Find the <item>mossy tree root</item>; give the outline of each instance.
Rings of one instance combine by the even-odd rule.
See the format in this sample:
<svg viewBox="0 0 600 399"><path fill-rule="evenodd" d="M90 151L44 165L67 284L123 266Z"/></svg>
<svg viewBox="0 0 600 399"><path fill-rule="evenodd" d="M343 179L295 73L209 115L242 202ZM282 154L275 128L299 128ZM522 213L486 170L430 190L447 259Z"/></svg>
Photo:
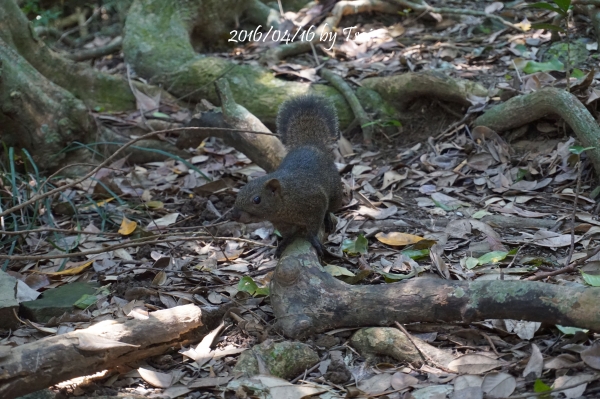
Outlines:
<svg viewBox="0 0 600 399"><path fill-rule="evenodd" d="M444 101L452 102L468 106L470 105L469 96L486 97L488 94L487 90L479 84L474 82L453 78L437 72L419 72L417 73L407 73L393 76L368 78L362 81L363 87L371 89L379 93L383 99L401 108L405 107L418 97L432 97Z"/></svg>
<svg viewBox="0 0 600 399"><path fill-rule="evenodd" d="M53 169L58 167L67 156L61 151L73 141L85 141L85 132L92 129L94 122L84 104L70 93L59 86L55 85L44 77L0 37L0 132L3 142L8 146L28 149L39 169Z"/></svg>
<svg viewBox="0 0 600 399"><path fill-rule="evenodd" d="M14 0L0 0L0 37L41 74L47 79L60 86L85 103L90 108L98 107L107 110L121 111L135 109L135 98L126 80L120 77L103 73L86 64L81 64L65 58L52 50L39 39L27 19Z"/></svg>
<svg viewBox="0 0 600 399"><path fill-rule="evenodd" d="M327 69L324 68L320 70L320 75L341 93L343 94L349 104L363 131L363 140L366 145L371 145L373 137L373 125L368 123L372 122L352 89L344 80L341 76Z"/></svg>
<svg viewBox="0 0 600 399"><path fill-rule="evenodd" d="M600 299L600 288L584 288L525 281L463 281L413 278L404 282L378 285L351 286L336 279L323 270L313 249L306 240L297 240L285 250L277 266L270 287L272 303L278 326L287 337L297 338L338 328L368 326L388 326L394 323L456 321L468 323L491 318L525 320L600 330L600 315L597 311L597 304Z"/></svg>
<svg viewBox="0 0 600 399"><path fill-rule="evenodd" d="M176 96L194 102L200 102L203 98L219 105L219 99L213 83L225 73L224 77L229 81L235 101L244 107L269 127L275 126L277 108L283 101L302 94L313 93L328 97L335 103L342 126L346 126L352 121L352 114L342 95L333 88L323 85L312 85L305 83L285 81L274 77L272 72L257 66L236 65L227 60L199 55L194 49L197 44L194 40L199 35L203 35L202 41L212 40L211 28L217 21L221 21L216 29L223 30L223 26L233 28L233 24L227 25L221 16L243 10L239 4L241 0L193 0L185 3L162 0L134 0L126 21L123 48L126 61L133 66L138 74L154 83L160 83ZM261 25L266 26L266 20Z"/></svg>
<svg viewBox="0 0 600 399"><path fill-rule="evenodd" d="M595 147L586 153L592 162L597 176L600 176L600 129L598 123L582 103L573 95L562 89L548 87L535 92L515 97L502 104L496 106L486 112L475 120L475 126L485 126L499 132L518 127L537 120L549 114L554 114L559 116L572 128L580 142L586 147Z"/></svg>

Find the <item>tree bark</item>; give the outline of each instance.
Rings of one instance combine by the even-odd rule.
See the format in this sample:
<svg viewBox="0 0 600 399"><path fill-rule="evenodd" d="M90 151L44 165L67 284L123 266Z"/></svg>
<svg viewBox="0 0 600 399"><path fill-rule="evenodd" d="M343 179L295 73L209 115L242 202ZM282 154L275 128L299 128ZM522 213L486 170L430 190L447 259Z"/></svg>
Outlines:
<svg viewBox="0 0 600 399"><path fill-rule="evenodd" d="M94 122L84 104L69 92L51 82L44 77L16 52L0 37L0 133L7 146L16 146L28 149L37 165L42 169L52 169L58 167L65 157L62 150L74 141L85 142L85 133L93 128Z"/></svg>
<svg viewBox="0 0 600 399"><path fill-rule="evenodd" d="M459 281L428 278L413 278L404 282L376 285L351 286L336 279L323 270L310 244L304 240L297 240L287 248L279 262L271 283L272 304L278 326L287 337L297 338L338 328L375 325L388 326L394 323L457 321L468 323L491 318L525 320L600 330L600 314L597 310L597 305L600 300L600 288L577 288L543 283L522 281Z"/></svg>
<svg viewBox="0 0 600 399"><path fill-rule="evenodd" d="M68 379L114 368L121 365L161 354L169 350L200 341L202 337L219 325L227 307L203 309L191 304L150 313L148 319L143 320L133 319L122 322L114 321L103 321L88 328L46 338L10 349L7 355L0 358L0 397L4 399L12 399L50 386Z"/></svg>

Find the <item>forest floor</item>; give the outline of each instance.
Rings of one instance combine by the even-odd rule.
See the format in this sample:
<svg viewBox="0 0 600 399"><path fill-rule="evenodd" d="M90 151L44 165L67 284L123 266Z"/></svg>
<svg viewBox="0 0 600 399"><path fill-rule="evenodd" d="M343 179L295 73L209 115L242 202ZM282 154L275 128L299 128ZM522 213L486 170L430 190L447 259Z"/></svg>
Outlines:
<svg viewBox="0 0 600 399"><path fill-rule="evenodd" d="M363 33L358 41L339 38L332 49L296 56L269 67L278 77L306 82L321 82L317 69L324 63L355 86L364 78L430 70L480 83L490 91L489 98L473 98L469 110L432 99L417 99L400 120L377 121L373 147L363 146L360 126L346 129L336 158L347 196L343 208L337 214L337 227L324 244L334 256L325 257L326 271L350 284L387 284L410 278L535 280L569 286L600 286L600 254L564 271L597 247L600 230L595 173L568 127L554 116L500 136L489 129L469 127L475 115L513 96L549 86L567 87L566 62L572 67L568 86L596 118L600 91L597 44L589 19L577 14L570 20L568 56L565 38L553 42L549 31L531 28L524 33L470 15L436 18L426 15L389 16L374 13L345 17L340 28L354 27ZM90 306L38 324L30 322L0 339L2 345L19 345L109 319L120 319L134 310L147 311L185 304L218 305L231 302L244 303L242 317L218 333L212 353L224 352L200 365L180 353L150 359L121 375L110 373L80 382L68 381L57 387L65 395L110 395L116 392L171 397L210 398L227 389L220 385L184 391L189 382L233 376L238 353L266 340L284 340L269 328L275 322L266 289L276 265L274 251L278 238L269 222L243 225L227 220L237 192L247 180L265 173L243 154L211 137L190 152L187 162L177 159L132 166L123 158L54 199L31 224L31 229L64 229L31 233L16 244L5 238L3 252L16 257L4 264L9 274L23 281L38 294L74 282L97 282L104 287ZM471 324L409 324L404 327L415 336L459 359L463 373L453 373L430 364L419 366L385 357L367 359L347 344L354 330L347 329L304 340L321 358L317 366L289 381L323 388L322 397L346 397L346 386L357 386L364 397L411 398L473 397L544 397L546 390L572 386L554 395L571 398L600 396L596 334L571 327L515 320L490 320ZM254 240L262 245L232 240L175 241L125 247L97 254L59 258L53 256L100 249L144 236L149 231L180 237L197 233ZM549 19L549 11L526 8L524 3L502 10L503 3L468 2L472 7L522 16L522 26ZM244 43L215 55L246 64L256 63L267 45ZM149 126L139 112L111 115L95 112L98 120L116 130ZM177 126L191 119L191 110L158 103L154 119ZM127 73L121 54L94 59L93 66L110 73ZM331 383L330 352L340 352L351 379ZM98 33L88 47L104 45L113 38ZM289 16L298 20L321 14L314 8ZM151 383L166 374L172 385L166 390ZM17 186L17 197L29 189L26 175ZM50 184L58 187L74 181L68 178L54 178ZM433 242L443 247L442 256L429 255ZM480 364L481 355L494 360L489 366ZM5 184L4 191L14 196L15 190ZM46 260L30 259L26 256L45 256ZM289 397L302 397L290 388Z"/></svg>

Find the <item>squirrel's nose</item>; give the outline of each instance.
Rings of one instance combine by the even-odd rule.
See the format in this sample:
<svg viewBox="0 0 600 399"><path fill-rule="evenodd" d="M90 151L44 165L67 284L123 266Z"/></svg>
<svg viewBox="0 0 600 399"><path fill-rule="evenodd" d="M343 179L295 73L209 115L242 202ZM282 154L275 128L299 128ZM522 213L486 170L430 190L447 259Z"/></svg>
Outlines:
<svg viewBox="0 0 600 399"><path fill-rule="evenodd" d="M238 221L241 217L242 213L241 212L238 208L233 208L231 214L231 219L235 220L233 221Z"/></svg>

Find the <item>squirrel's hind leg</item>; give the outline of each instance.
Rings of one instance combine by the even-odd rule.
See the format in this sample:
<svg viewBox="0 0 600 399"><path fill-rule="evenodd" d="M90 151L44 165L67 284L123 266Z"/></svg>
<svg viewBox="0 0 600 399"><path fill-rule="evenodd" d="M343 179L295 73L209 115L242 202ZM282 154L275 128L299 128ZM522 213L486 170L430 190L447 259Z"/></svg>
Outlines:
<svg viewBox="0 0 600 399"><path fill-rule="evenodd" d="M322 258L324 255L325 249L318 237L318 234L309 235L307 237L308 240L315 249L319 257Z"/></svg>

